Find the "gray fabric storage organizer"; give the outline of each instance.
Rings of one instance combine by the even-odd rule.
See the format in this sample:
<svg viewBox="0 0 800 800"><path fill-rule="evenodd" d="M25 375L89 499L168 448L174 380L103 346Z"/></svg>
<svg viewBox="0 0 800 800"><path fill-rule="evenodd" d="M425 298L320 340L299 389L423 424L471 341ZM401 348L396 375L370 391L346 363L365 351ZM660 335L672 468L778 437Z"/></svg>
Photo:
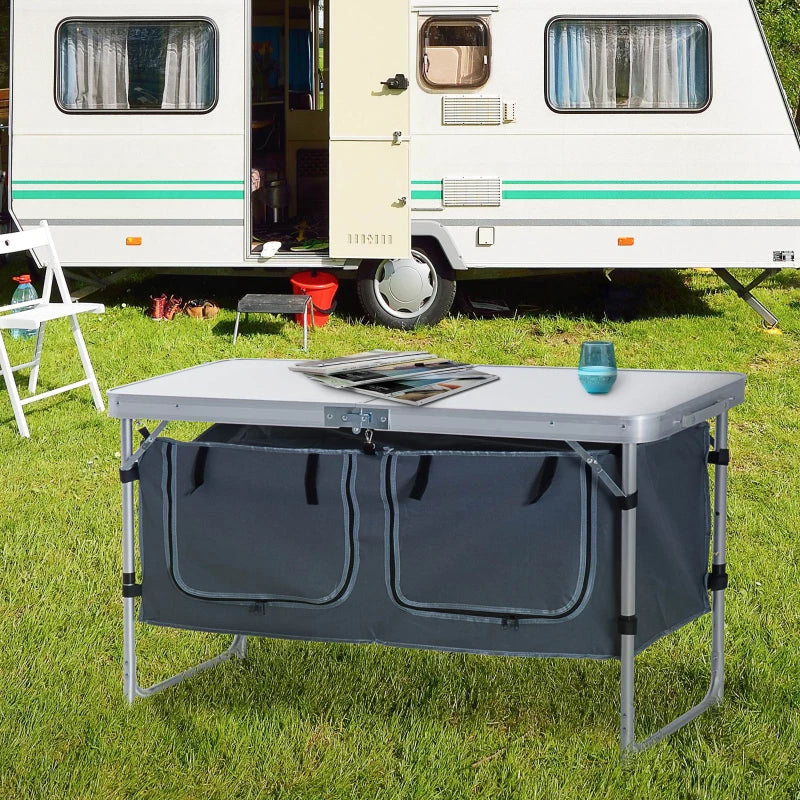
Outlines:
<svg viewBox="0 0 800 800"><path fill-rule="evenodd" d="M345 430L215 424L193 442L158 437L139 460L140 542L143 593L139 619L149 623L200 630L314 640L333 640L503 654L619 658L620 503L576 453L560 442L374 432L375 454L364 452L364 437ZM705 421L660 441L638 444L637 650L709 610L707 580L711 523L708 472L709 431ZM620 481L620 446L583 444L612 478Z"/></svg>

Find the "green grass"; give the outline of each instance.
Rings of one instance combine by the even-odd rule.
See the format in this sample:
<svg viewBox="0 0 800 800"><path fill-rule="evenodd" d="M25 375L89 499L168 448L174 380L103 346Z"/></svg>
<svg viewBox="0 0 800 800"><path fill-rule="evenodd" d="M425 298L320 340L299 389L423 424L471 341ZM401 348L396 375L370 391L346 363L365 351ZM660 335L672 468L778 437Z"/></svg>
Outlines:
<svg viewBox="0 0 800 800"><path fill-rule="evenodd" d="M756 291L782 320L783 336L765 333L754 314L712 275L687 273L626 274L612 306L628 318L613 322L604 315L604 279L593 276L514 281L472 289L483 296L505 297L523 309L516 317L476 320L456 315L431 328L403 333L361 323L353 314L352 286L342 286L341 312L311 337L309 357L325 357L373 347L428 349L443 356L480 363L574 365L584 338L611 338L622 367L738 370L748 373L747 402L731 413L730 529L726 696L725 702L656 747L621 766L617 759L618 663L522 659L407 651L388 648L251 639L248 659L225 665L128 709L122 697L118 422L96 412L85 389L29 406L30 441L18 438L6 394L0 399L0 798L15 798L552 798L761 798L795 800L800 796L800 652L800 547L800 473L796 465L800 425L800 278L789 272L772 279ZM231 357L300 357L301 330L280 318L252 316L234 349L231 343L234 299L249 290L285 289L284 283L178 278L123 288L106 295L106 316L85 318L83 327L101 385L106 388L206 361ZM704 619L655 644L637 659L638 730L641 737L700 699L707 681L709 620ZM226 637L138 626L142 684L161 679L215 653L227 644ZM144 316L148 295L162 288L190 297L215 296L224 307L217 320L154 323ZM81 372L65 322L49 328L40 388L54 387L62 372L77 379ZM170 433L190 436L198 425L171 426ZM16 360L31 344L10 342Z"/></svg>

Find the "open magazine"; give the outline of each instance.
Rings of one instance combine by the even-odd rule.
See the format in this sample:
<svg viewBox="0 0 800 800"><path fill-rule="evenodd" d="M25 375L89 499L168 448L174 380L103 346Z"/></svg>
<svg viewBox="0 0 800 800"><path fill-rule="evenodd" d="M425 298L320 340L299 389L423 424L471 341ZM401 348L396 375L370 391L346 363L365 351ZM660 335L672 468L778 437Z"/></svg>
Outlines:
<svg viewBox="0 0 800 800"><path fill-rule="evenodd" d="M311 378L332 387L412 405L421 405L497 380L497 376L474 369L471 365L440 358L430 353L418 351L409 352L375 350L329 360L300 362L289 368L306 374Z"/></svg>

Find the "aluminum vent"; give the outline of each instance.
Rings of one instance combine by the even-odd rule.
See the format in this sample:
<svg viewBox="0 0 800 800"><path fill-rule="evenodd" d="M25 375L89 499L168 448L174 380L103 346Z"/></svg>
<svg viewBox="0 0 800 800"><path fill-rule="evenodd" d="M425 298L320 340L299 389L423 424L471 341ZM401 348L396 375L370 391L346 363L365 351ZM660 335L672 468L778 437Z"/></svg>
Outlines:
<svg viewBox="0 0 800 800"><path fill-rule="evenodd" d="M443 125L501 125L503 121L503 105L502 98L498 96L465 96L447 95L442 98L442 119Z"/></svg>
<svg viewBox="0 0 800 800"><path fill-rule="evenodd" d="M442 184L443 207L447 207L462 206L460 207L500 206L502 199L502 183L500 177L478 177L474 178L460 177L458 178L444 178Z"/></svg>

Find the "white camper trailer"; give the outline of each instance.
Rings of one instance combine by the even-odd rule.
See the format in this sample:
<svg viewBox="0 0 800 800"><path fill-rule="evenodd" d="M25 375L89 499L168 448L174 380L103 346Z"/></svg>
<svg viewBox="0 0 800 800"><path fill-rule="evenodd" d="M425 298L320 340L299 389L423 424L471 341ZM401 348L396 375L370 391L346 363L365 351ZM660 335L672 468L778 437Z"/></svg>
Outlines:
<svg viewBox="0 0 800 800"><path fill-rule="evenodd" d="M110 4L104 0L12 0L11 212L22 229L49 219L67 268L250 269L253 275L319 268L356 278L363 309L377 322L404 328L439 320L452 305L456 279L538 270L711 267L774 325L775 319L746 291L775 270L793 266L800 247L800 148L794 123L751 0L672 0L663 7L644 0L610 4L573 0L563 4L513 0L143 0ZM761 275L746 288L727 270L758 267ZM277 238L286 244L268 259L259 242Z"/></svg>

